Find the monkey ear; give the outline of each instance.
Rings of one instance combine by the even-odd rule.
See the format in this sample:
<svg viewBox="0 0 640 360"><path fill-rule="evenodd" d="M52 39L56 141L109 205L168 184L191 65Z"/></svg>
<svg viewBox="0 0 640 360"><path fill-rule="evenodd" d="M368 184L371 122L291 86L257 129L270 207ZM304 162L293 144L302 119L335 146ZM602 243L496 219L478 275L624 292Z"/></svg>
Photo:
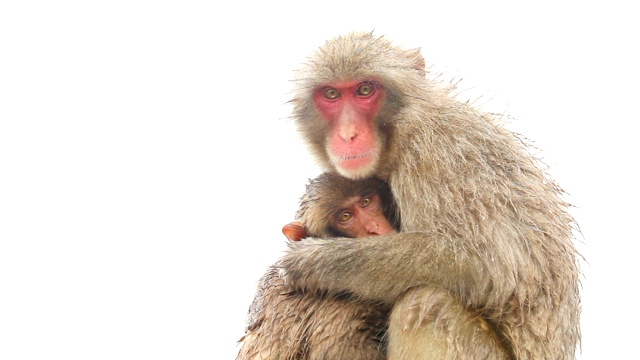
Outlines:
<svg viewBox="0 0 640 360"><path fill-rule="evenodd" d="M295 221L286 225L282 229L283 234L291 241L299 241L307 236L307 235L302 223L299 221Z"/></svg>
<svg viewBox="0 0 640 360"><path fill-rule="evenodd" d="M407 53L407 58L412 59L414 64L413 63L413 68L419 72L423 77L426 76L427 71L426 70L426 63L424 58L421 53L421 49L420 48L416 48L416 49L409 50L405 53Z"/></svg>

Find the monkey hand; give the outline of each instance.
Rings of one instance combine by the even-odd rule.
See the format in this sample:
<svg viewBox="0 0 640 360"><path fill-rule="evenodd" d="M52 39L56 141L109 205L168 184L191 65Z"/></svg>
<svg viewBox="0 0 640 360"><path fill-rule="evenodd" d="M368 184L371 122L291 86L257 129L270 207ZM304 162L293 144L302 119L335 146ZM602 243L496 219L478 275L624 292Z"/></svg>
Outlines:
<svg viewBox="0 0 640 360"><path fill-rule="evenodd" d="M299 241L306 237L307 235L302 223L302 222L298 221L294 221L284 226L282 229L283 234L287 237L288 240L295 241Z"/></svg>

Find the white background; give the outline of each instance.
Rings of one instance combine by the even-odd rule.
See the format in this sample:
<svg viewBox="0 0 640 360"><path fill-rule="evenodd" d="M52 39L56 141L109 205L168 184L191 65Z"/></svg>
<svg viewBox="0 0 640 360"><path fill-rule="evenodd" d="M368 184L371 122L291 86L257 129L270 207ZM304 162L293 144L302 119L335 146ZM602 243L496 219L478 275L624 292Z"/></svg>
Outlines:
<svg viewBox="0 0 640 360"><path fill-rule="evenodd" d="M485 110L504 112L517 118L508 126L535 141L552 174L566 190L583 234L576 243L588 262L583 263L582 359L627 357L637 353L638 205L637 144L639 60L637 10L626 2L557 1L515 2L448 2L444 5L428 1L351 2L327 1L304 2L158 1L24 1L0 4L0 359L234 359L258 278L286 247L280 228L292 219L307 180L320 172L296 135L288 103L293 72L311 51L333 36L353 31L372 31L408 48L420 47L428 62L446 78L461 79L462 98L478 99Z"/></svg>

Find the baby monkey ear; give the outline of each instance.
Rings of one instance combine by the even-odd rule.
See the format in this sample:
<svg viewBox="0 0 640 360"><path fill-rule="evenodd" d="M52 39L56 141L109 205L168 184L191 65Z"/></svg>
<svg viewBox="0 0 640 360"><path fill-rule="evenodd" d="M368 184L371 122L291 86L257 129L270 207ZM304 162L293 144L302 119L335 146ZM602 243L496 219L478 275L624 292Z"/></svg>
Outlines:
<svg viewBox="0 0 640 360"><path fill-rule="evenodd" d="M284 226L282 229L283 234L287 237L288 240L293 241L299 241L306 237L307 235L302 223L299 221L294 221Z"/></svg>

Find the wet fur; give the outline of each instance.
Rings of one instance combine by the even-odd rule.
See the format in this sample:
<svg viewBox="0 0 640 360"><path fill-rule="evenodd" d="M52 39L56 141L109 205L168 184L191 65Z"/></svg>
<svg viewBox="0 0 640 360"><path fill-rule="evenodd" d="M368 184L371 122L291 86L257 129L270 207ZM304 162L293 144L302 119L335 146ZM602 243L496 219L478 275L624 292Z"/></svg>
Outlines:
<svg viewBox="0 0 640 360"><path fill-rule="evenodd" d="M400 50L384 38L365 33L347 35L329 41L313 55L298 73L294 101L294 116L304 137L322 165L331 167L325 149L326 124L310 100L315 87L336 81L373 79L383 85L387 100L377 119L377 125L385 139L385 148L376 174L357 174L363 176L374 175L388 182L402 218L402 233L362 240L344 238L327 240L311 239L292 244L278 266L288 289L295 291L339 293L345 291L364 301L379 301L393 308L388 332L399 334L389 342L389 358L407 358L445 351L442 355L447 358L479 358L486 348L494 358L510 357L521 359L573 359L580 339L579 316L580 312L578 255L571 239L575 224L567 209L562 190L548 175L525 141L503 127L496 116L476 110L469 104L458 101L452 94L453 89L425 75L424 61L417 50ZM494 336L486 334L480 342L465 340L468 328L459 326L445 309L432 316L417 307L412 317L398 315L407 307L407 294L422 288L426 290L420 304L439 304L441 300L431 298L429 294L445 292L451 301L483 318Z"/></svg>
<svg viewBox="0 0 640 360"><path fill-rule="evenodd" d="M321 291L312 293L287 291L284 286L277 265L270 268L260 281L258 290L249 311L248 324L237 359L348 359L353 360L386 359L387 325L390 307L375 301L361 301L345 293L334 293L330 295ZM310 180L302 197L296 219L304 224L306 233L310 236L321 237L339 236L340 232L331 226L330 220L346 199L375 191L380 196L386 218L398 230L401 223L388 185L381 180L372 178L362 181L346 179L335 173L324 173Z"/></svg>

